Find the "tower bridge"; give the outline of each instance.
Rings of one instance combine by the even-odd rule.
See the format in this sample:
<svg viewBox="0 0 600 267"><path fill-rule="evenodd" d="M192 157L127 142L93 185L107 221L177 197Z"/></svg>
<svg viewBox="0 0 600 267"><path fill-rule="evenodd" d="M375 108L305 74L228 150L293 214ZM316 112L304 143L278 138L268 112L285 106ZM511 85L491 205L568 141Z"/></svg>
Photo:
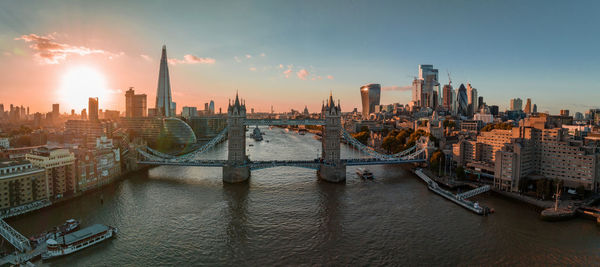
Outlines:
<svg viewBox="0 0 600 267"><path fill-rule="evenodd" d="M317 119L247 119L245 102L237 95L233 103L229 103L228 110L227 127L213 139L193 151L183 155L175 156L159 152L148 147L144 149L138 149L138 163L148 165L194 166L215 167L221 167L223 171L223 182L230 183L244 182L250 178L251 170L255 170L283 166L306 168L317 170L317 174L320 179L331 182L343 182L346 178L346 166L413 163L425 161L430 149L428 140L422 138L415 146L396 154L390 155L380 153L354 139L342 126L339 99L336 106L332 96L322 105L321 118ZM291 160L251 161L246 154L246 126L262 126L307 125L322 125L321 157L313 160ZM225 139L228 138L228 155L226 160L201 160L196 157L207 151ZM354 147L369 158L340 159L341 138L346 140L348 144Z"/></svg>

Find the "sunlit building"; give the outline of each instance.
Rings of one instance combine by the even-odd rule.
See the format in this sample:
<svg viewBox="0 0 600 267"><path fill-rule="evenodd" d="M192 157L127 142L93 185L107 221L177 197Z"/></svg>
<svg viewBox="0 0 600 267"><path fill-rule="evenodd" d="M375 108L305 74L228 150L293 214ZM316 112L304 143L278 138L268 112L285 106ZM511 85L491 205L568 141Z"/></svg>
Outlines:
<svg viewBox="0 0 600 267"><path fill-rule="evenodd" d="M0 210L6 209L22 205L39 200L46 199L46 171L42 168L36 167L26 160L0 159Z"/></svg>
<svg viewBox="0 0 600 267"><path fill-rule="evenodd" d="M127 90L125 95L126 99L126 117L130 118L135 117L147 117L147 98L146 94L136 94L131 86L128 91Z"/></svg>
<svg viewBox="0 0 600 267"><path fill-rule="evenodd" d="M42 147L26 155L26 159L30 161L33 164L31 165L46 169L46 191L49 199L59 199L66 195L76 193L76 180L75 157L73 153L66 149L57 148L53 149ZM36 186L40 186L38 183Z"/></svg>
<svg viewBox="0 0 600 267"><path fill-rule="evenodd" d="M360 87L362 106L362 110L363 118L368 118L369 114L373 113L375 109L375 105L380 105L380 100L381 88L380 84L368 84Z"/></svg>

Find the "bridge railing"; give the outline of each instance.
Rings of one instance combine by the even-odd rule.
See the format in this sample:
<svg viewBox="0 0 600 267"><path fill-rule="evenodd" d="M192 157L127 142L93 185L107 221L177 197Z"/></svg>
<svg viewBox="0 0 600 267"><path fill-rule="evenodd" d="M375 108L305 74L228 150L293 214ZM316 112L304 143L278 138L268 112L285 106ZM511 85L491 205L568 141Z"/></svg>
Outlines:
<svg viewBox="0 0 600 267"><path fill-rule="evenodd" d="M425 150L419 149L418 144L401 152L394 154L389 155L387 154L380 153L376 151L372 148L362 143L353 137L351 135L349 132L342 128L341 131L341 136L352 146L356 148L360 151L374 158L381 160L394 160L399 158L404 159L414 159L418 156ZM415 153L409 154L414 151Z"/></svg>
<svg viewBox="0 0 600 267"><path fill-rule="evenodd" d="M21 252L25 252L31 250L31 245L28 239L21 234L13 228L2 219L0 219L0 235L3 237Z"/></svg>
<svg viewBox="0 0 600 267"><path fill-rule="evenodd" d="M244 125L251 126L273 126L294 125L325 125L325 120L315 119L244 119Z"/></svg>
<svg viewBox="0 0 600 267"><path fill-rule="evenodd" d="M175 156L163 153L153 149L149 147L145 147L149 152L153 154L154 158L158 158L176 160L184 160L191 159L207 151L227 138L228 127L225 127L220 133L208 142L193 151L183 155ZM140 153L145 156L148 153Z"/></svg>

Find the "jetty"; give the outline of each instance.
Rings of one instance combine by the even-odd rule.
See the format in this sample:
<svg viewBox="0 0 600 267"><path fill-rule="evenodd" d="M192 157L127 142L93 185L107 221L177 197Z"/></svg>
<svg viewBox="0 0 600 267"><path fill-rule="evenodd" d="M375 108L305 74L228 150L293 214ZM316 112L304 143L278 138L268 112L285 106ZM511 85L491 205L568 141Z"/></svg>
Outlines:
<svg viewBox="0 0 600 267"><path fill-rule="evenodd" d="M490 209L486 207L480 205L476 202L473 202L467 199L474 196L488 191L491 189L489 185L482 186L466 192L458 194L454 194L448 191L443 189L433 180L429 177L419 168L413 172L428 185L428 189L445 198L479 215L486 215L490 213Z"/></svg>

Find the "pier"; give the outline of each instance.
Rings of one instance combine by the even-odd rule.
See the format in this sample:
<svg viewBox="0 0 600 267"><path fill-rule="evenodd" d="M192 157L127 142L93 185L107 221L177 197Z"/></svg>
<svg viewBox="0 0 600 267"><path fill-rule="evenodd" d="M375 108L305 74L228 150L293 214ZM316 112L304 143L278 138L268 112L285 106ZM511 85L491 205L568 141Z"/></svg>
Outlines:
<svg viewBox="0 0 600 267"><path fill-rule="evenodd" d="M443 189L434 181L422 172L421 169L416 169L414 173L420 178L428 185L428 189L449 200L477 214L482 215L487 215L489 212L489 208L480 206L478 203L467 200L469 198L482 193L486 192L490 190L490 186L488 185L477 188L460 194L455 195L448 191Z"/></svg>

